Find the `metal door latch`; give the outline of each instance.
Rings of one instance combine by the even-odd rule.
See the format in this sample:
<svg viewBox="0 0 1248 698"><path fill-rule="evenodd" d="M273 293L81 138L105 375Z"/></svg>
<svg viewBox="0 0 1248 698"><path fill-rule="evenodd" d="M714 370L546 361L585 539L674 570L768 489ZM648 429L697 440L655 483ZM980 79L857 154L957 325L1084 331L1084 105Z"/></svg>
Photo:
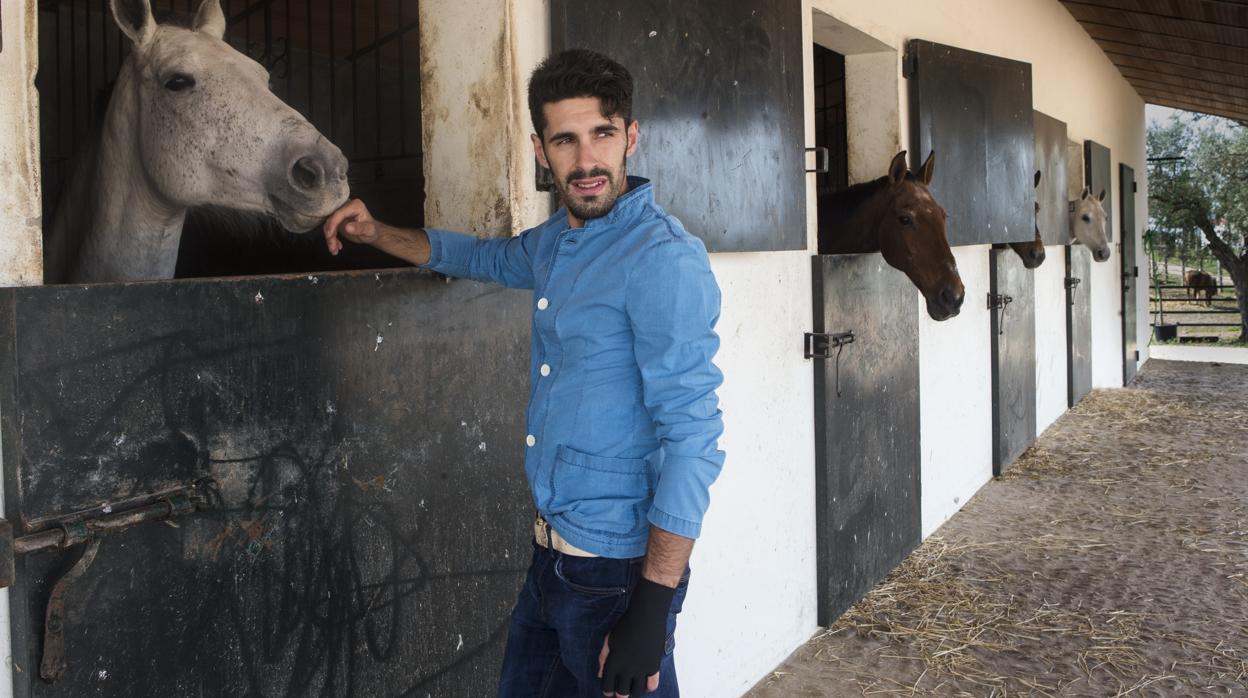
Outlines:
<svg viewBox="0 0 1248 698"><path fill-rule="evenodd" d="M1015 300L1010 295L988 293L987 298L987 309L992 310L1001 309L1000 318L998 322L998 335L1004 335L1004 322L1007 306Z"/></svg>
<svg viewBox="0 0 1248 698"><path fill-rule="evenodd" d="M839 361L841 353L844 347L854 343L856 338L853 331L837 333L806 333L804 344L804 357L808 359L830 359L835 358L835 391L837 397L841 397L841 391L839 379ZM833 358L832 349L837 349Z"/></svg>
<svg viewBox="0 0 1248 698"><path fill-rule="evenodd" d="M103 536L146 523L165 521L189 515L199 510L208 508L206 493L216 483L209 479L187 486L128 500L120 504L105 504L95 509L51 522L38 531L15 538L11 522L0 518L0 588L11 587L15 582L15 561L17 555L53 549L67 549L82 546L82 552L77 561L54 585L46 610L43 654L39 673L46 681L55 681L63 675L67 667L65 648L65 600L71 585L84 575L96 557Z"/></svg>
<svg viewBox="0 0 1248 698"><path fill-rule="evenodd" d="M831 349L839 349L853 343L855 339L855 334L851 331L838 333L805 333L804 340L804 359L828 359L833 358Z"/></svg>
<svg viewBox="0 0 1248 698"><path fill-rule="evenodd" d="M991 310L1000 308L1003 309L1011 303L1014 302L1012 296L1001 294L995 294L989 293L987 297L987 308Z"/></svg>
<svg viewBox="0 0 1248 698"><path fill-rule="evenodd" d="M1066 291L1072 290L1078 286L1081 282L1081 278L1071 277L1067 277L1064 282Z"/></svg>

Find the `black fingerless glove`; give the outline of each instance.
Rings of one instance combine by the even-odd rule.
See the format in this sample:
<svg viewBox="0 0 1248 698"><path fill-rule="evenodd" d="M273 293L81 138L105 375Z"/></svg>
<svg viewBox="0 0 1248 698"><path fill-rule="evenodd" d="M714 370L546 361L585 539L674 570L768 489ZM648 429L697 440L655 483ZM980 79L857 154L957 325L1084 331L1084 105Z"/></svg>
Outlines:
<svg viewBox="0 0 1248 698"><path fill-rule="evenodd" d="M647 677L658 672L666 644L667 618L676 590L642 578L638 584L623 615L609 634L609 652L603 667L601 688L603 692L637 696L646 693Z"/></svg>

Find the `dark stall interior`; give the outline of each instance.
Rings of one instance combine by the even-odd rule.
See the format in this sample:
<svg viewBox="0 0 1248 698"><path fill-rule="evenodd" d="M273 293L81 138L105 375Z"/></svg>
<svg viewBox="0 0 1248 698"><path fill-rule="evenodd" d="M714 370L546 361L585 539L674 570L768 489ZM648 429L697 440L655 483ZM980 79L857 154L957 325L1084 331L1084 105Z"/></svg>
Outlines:
<svg viewBox="0 0 1248 698"><path fill-rule="evenodd" d="M828 169L816 174L817 199L828 194L848 187L848 157L845 66L845 56L815 44L813 66L815 143L817 148L826 148L828 155ZM828 250L820 249L818 254L827 254Z"/></svg>
<svg viewBox="0 0 1248 698"><path fill-rule="evenodd" d="M365 199L375 216L399 225L421 226L424 219L420 93L418 0L221 0L228 21L227 42L270 69L273 92L303 114L349 158L352 193ZM50 225L77 157L88 146L105 113L111 84L129 51L129 42L115 25L106 0L41 0L39 7L40 70L36 82L40 95L45 222ZM203 208L188 214L178 261L177 277L192 277L333 270L399 266L404 263L367 247L351 245L337 258L329 255L318 232L296 236L265 217ZM152 0L157 20L186 23L199 6L199 0Z"/></svg>

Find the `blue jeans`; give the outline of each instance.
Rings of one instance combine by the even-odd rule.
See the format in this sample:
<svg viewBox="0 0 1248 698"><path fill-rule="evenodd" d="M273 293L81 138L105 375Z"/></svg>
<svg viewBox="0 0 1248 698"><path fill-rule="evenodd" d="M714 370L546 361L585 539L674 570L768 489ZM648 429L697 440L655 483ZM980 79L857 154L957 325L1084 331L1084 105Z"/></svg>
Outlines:
<svg viewBox="0 0 1248 698"><path fill-rule="evenodd" d="M642 558L625 559L587 558L565 555L534 544L533 558L513 612L500 680L498 698L602 698L598 676L598 659L605 637L624 612L641 574ZM660 685L656 691L645 695L651 698L678 698L679 692L673 656L675 625L687 590L688 576L687 570L677 589L667 621L667 641L660 669Z"/></svg>

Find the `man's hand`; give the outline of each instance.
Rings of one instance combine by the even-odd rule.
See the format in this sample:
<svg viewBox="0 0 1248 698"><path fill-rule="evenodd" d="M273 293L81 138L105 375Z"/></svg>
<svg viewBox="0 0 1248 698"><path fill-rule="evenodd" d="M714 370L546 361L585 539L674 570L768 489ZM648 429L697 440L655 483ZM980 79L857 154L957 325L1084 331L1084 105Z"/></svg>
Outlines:
<svg viewBox="0 0 1248 698"><path fill-rule="evenodd" d="M428 236L423 229L407 229L388 225L374 219L363 202L358 199L353 199L329 216L324 225L323 230L327 246L331 254L337 255L343 248L341 238L357 243L372 245L381 251L419 266L429 262L431 249Z"/></svg>
<svg viewBox="0 0 1248 698"><path fill-rule="evenodd" d="M659 669L666 645L667 621L675 594L686 569L694 544L693 540L651 526L646 555L642 568L642 577L630 599L628 608L604 641L599 660L599 675L603 695L624 698L657 690L660 682Z"/></svg>
<svg viewBox="0 0 1248 698"><path fill-rule="evenodd" d="M606 638L599 659L599 674L603 695L623 698L640 695L657 689L659 684L659 669L665 648L667 631L667 619L676 590L642 578L633 593L626 611Z"/></svg>
<svg viewBox="0 0 1248 698"><path fill-rule="evenodd" d="M337 255L343 247L340 237L353 242L365 244L374 244L380 236L380 224L372 217L364 203L358 199L352 199L330 215L322 228L330 254Z"/></svg>

